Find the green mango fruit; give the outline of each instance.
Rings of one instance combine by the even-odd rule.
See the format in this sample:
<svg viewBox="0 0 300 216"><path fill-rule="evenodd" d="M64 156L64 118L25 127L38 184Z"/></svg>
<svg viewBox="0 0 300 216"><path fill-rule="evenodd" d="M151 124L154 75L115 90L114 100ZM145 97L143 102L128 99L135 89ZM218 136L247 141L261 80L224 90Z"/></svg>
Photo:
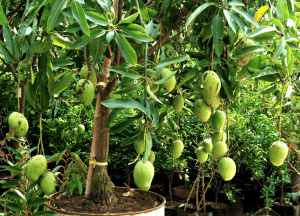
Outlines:
<svg viewBox="0 0 300 216"><path fill-rule="evenodd" d="M212 143L211 139L205 139L203 143L204 150L208 153L211 153L212 151L213 146Z"/></svg>
<svg viewBox="0 0 300 216"><path fill-rule="evenodd" d="M211 115L211 108L208 106L207 105L203 99L197 99L194 104L194 112L199 119L199 120L203 122L207 122L209 119Z"/></svg>
<svg viewBox="0 0 300 216"><path fill-rule="evenodd" d="M183 152L184 146L181 140L175 140L172 144L170 148L170 152L171 156L175 158L175 159L179 158L182 152Z"/></svg>
<svg viewBox="0 0 300 216"><path fill-rule="evenodd" d="M145 150L145 140L141 139L140 140L136 140L134 143L134 146L136 151L139 155L143 153Z"/></svg>
<svg viewBox="0 0 300 216"><path fill-rule="evenodd" d="M216 144L218 142L223 141L221 142L226 142L226 137L227 137L225 132L223 131L219 132L213 132L212 135L212 145Z"/></svg>
<svg viewBox="0 0 300 216"><path fill-rule="evenodd" d="M32 182L36 182L42 174L46 171L47 167L47 162L45 156L41 155L37 155L33 157L26 163L25 174L26 178L30 181Z"/></svg>
<svg viewBox="0 0 300 216"><path fill-rule="evenodd" d="M12 112L14 113L11 113L8 119L9 128L13 131L15 136L18 137L22 137L27 133L28 129L28 122L26 118L25 118L23 114L16 112Z"/></svg>
<svg viewBox="0 0 300 216"><path fill-rule="evenodd" d="M97 77L95 72L93 68L93 67L86 65L85 65L81 68L80 75L80 79L85 79L91 81L91 82L95 88L97 81Z"/></svg>
<svg viewBox="0 0 300 216"><path fill-rule="evenodd" d="M153 179L154 175L154 169L153 165L150 161L146 161L145 163L141 160L135 165L134 169L133 174L134 181L138 188L144 191L148 191L150 189L151 183Z"/></svg>
<svg viewBox="0 0 300 216"><path fill-rule="evenodd" d="M269 157L271 162L276 166L281 166L283 163L288 154L288 147L284 142L280 141L276 141L270 146L269 151Z"/></svg>
<svg viewBox="0 0 300 216"><path fill-rule="evenodd" d="M241 56L237 59L237 63L239 66L243 66L247 64L254 56L255 55L255 51L254 51L252 52L251 52ZM243 40L237 45L236 50L239 50L246 47L250 46L254 46L256 45L255 42L249 39L245 39Z"/></svg>
<svg viewBox="0 0 300 216"><path fill-rule="evenodd" d="M182 95L180 94L176 96L172 101L172 105L176 112L180 112L182 109L184 105L184 99Z"/></svg>
<svg viewBox="0 0 300 216"><path fill-rule="evenodd" d="M74 128L74 135L77 136L78 134L78 128Z"/></svg>
<svg viewBox="0 0 300 216"><path fill-rule="evenodd" d="M83 134L85 131L85 126L83 124L79 124L81 125L78 125L78 130L79 134Z"/></svg>
<svg viewBox="0 0 300 216"><path fill-rule="evenodd" d="M227 153L228 149L227 144L225 142L221 141L214 144L213 145L212 151L213 159L218 160L221 158Z"/></svg>
<svg viewBox="0 0 300 216"><path fill-rule="evenodd" d="M224 181L230 181L235 176L236 172L236 165L234 161L230 158L228 157L223 157L223 158L219 160L218 166L219 168L220 174L222 177Z"/></svg>
<svg viewBox="0 0 300 216"><path fill-rule="evenodd" d="M218 110L211 116L212 118L212 125L213 131L219 132L223 130L225 126L226 120L226 115L223 111L219 110Z"/></svg>
<svg viewBox="0 0 300 216"><path fill-rule="evenodd" d="M220 105L221 103L221 98L219 93L218 92L217 96L210 96L207 92L207 90L204 90L203 93L203 98L207 105L213 109L217 109Z"/></svg>
<svg viewBox="0 0 300 216"><path fill-rule="evenodd" d="M148 161L149 161L153 164L155 160L155 153L152 151L151 150L149 157L148 156Z"/></svg>
<svg viewBox="0 0 300 216"><path fill-rule="evenodd" d="M55 178L54 174L51 172L46 172L44 173L43 173L40 179L40 186L42 191L47 195L48 195L52 194L55 188L56 181Z"/></svg>
<svg viewBox="0 0 300 216"><path fill-rule="evenodd" d="M203 75L201 81L202 79L202 84L205 90L209 96L217 96L219 94L221 87L221 82L219 76L213 71L207 70Z"/></svg>
<svg viewBox="0 0 300 216"><path fill-rule="evenodd" d="M176 79L174 75L172 77L162 84L163 88L168 92L171 92L175 87L176 83ZM161 77L162 79L166 77L172 73L169 69L165 68L164 68L161 74Z"/></svg>
<svg viewBox="0 0 300 216"><path fill-rule="evenodd" d="M153 83L157 81L156 78L153 78L153 79L149 81L149 86L152 93L156 93L159 89L159 84L157 84Z"/></svg>
<svg viewBox="0 0 300 216"><path fill-rule="evenodd" d="M203 163L207 160L208 156L208 154L204 149L203 147L198 147L195 152L198 160L200 162L198 163Z"/></svg>
<svg viewBox="0 0 300 216"><path fill-rule="evenodd" d="M77 83L75 89L81 103L83 103L84 106L89 106L92 102L94 98L94 87L91 81L84 79L80 79Z"/></svg>

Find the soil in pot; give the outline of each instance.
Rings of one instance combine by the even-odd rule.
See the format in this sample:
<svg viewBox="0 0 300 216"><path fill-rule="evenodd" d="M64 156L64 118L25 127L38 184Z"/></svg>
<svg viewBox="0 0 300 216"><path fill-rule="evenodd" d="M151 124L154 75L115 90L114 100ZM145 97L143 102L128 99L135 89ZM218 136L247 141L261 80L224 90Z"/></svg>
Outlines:
<svg viewBox="0 0 300 216"><path fill-rule="evenodd" d="M132 189L128 192L126 188L114 188L114 193L117 199L117 202L108 204L104 206L89 199L84 197L84 195L74 195L69 199L66 192L53 195L53 199L50 205L54 208L68 212L85 213L95 213L100 214L111 213L126 213L137 212L151 209L165 204L165 200L159 198L159 196L154 193L145 192L136 189Z"/></svg>
<svg viewBox="0 0 300 216"><path fill-rule="evenodd" d="M299 216L300 214L300 209L299 205L284 205L286 204L281 205L280 203L273 203L272 209L280 215L283 216Z"/></svg>
<svg viewBox="0 0 300 216"><path fill-rule="evenodd" d="M196 209L188 208L184 211L184 205L179 205L181 206L177 206L171 209L165 209L165 216L212 216L213 214L213 210L210 206L206 206L206 213L204 213L203 209L199 212L196 211Z"/></svg>

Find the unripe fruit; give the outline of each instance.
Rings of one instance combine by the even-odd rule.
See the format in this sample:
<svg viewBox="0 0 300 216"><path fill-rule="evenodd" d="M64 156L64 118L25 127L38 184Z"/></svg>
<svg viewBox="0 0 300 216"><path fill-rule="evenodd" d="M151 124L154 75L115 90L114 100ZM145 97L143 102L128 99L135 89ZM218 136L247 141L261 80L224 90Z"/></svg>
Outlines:
<svg viewBox="0 0 300 216"><path fill-rule="evenodd" d="M221 158L227 153L228 149L227 144L225 142L219 141L221 142L216 142L218 143L214 144L213 145L212 151L213 159L218 160Z"/></svg>
<svg viewBox="0 0 300 216"><path fill-rule="evenodd" d="M212 109L216 109L220 106L221 102L221 98L219 93L218 92L217 96L209 96L206 90L204 90L203 95L204 100L208 106L212 108Z"/></svg>
<svg viewBox="0 0 300 216"><path fill-rule="evenodd" d="M234 161L231 158L227 157L223 157L219 162L219 170L222 177L224 181L229 181L235 176L236 170L236 165Z"/></svg>
<svg viewBox="0 0 300 216"><path fill-rule="evenodd" d="M211 116L212 118L212 127L214 131L219 132L223 130L225 126L226 118L226 116L224 112L219 110L218 110Z"/></svg>
<svg viewBox="0 0 300 216"><path fill-rule="evenodd" d="M204 142L203 147L204 145L204 149L207 153L211 153L212 151L213 146L212 143L211 139L205 139Z"/></svg>
<svg viewBox="0 0 300 216"><path fill-rule="evenodd" d="M79 124L81 125L78 125L78 131L81 135L82 134L85 132L85 126L83 124Z"/></svg>
<svg viewBox="0 0 300 216"><path fill-rule="evenodd" d="M212 145L215 145L216 143L221 141L224 142L226 141L226 133L223 131L219 132L213 132L212 137Z"/></svg>
<svg viewBox="0 0 300 216"><path fill-rule="evenodd" d="M269 156L270 160L275 166L279 166L283 164L284 161L287 156L288 152L288 148L286 144L285 143L280 141L276 141L270 146L269 151Z"/></svg>
<svg viewBox="0 0 300 216"><path fill-rule="evenodd" d="M199 119L199 120L203 122L207 122L211 115L211 108L208 106L207 105L204 101L205 100L199 99L197 99L194 104L194 112Z"/></svg>
<svg viewBox="0 0 300 216"><path fill-rule="evenodd" d="M184 105L184 100L183 96L179 94L179 95L176 96L172 101L172 105L176 112L180 112L182 109Z"/></svg>
<svg viewBox="0 0 300 216"><path fill-rule="evenodd" d="M78 95L80 102L83 103L84 106L89 106L92 102L94 98L94 87L91 81L84 79L80 79L76 85L76 92Z"/></svg>
<svg viewBox="0 0 300 216"><path fill-rule="evenodd" d="M141 139L142 140L137 140L134 142L134 146L136 151L139 155L143 153L145 150L145 140Z"/></svg>
<svg viewBox="0 0 300 216"><path fill-rule="evenodd" d="M157 84L153 83L157 81L156 80L155 78L149 82L149 86L151 91L153 92L151 93L156 93L157 92L159 88L159 84Z"/></svg>
<svg viewBox="0 0 300 216"><path fill-rule="evenodd" d="M248 53L239 57L237 61L237 63L239 66L243 66L245 65L254 57L255 53L254 51L250 53ZM246 39L242 41L237 45L236 50L239 50L246 47L250 46L254 46L256 45L253 41L249 39Z"/></svg>
<svg viewBox="0 0 300 216"><path fill-rule="evenodd" d="M55 188L55 184L56 182L54 174L51 172L46 172L44 173L43 173L40 179L40 186L42 191L47 195L53 194L51 193L53 192Z"/></svg>
<svg viewBox="0 0 300 216"><path fill-rule="evenodd" d="M148 161L149 161L153 164L155 160L155 153L152 151L151 150L149 157L148 156Z"/></svg>
<svg viewBox="0 0 300 216"><path fill-rule="evenodd" d="M146 161L144 164L142 160L138 162L137 163L134 168L133 175L134 181L138 188L144 191L148 191L151 185L154 175L154 169L153 165L150 161Z"/></svg>
<svg viewBox="0 0 300 216"><path fill-rule="evenodd" d="M84 65L81 69L80 74L80 79L85 79L91 81L91 82L95 88L96 85L97 79L97 78L96 74L93 68L94 67L89 67L88 65Z"/></svg>
<svg viewBox="0 0 300 216"><path fill-rule="evenodd" d="M198 160L200 162L198 163L203 163L207 160L208 156L208 153L203 149L205 148L198 147L195 152Z"/></svg>
<svg viewBox="0 0 300 216"><path fill-rule="evenodd" d="M213 71L208 70L208 71L205 72L202 77L202 84L205 90L209 96L217 96L221 88L221 82L219 76Z"/></svg>
<svg viewBox="0 0 300 216"><path fill-rule="evenodd" d="M78 128L74 128L74 135L77 136L78 134Z"/></svg>
<svg viewBox="0 0 300 216"><path fill-rule="evenodd" d="M13 131L15 136L20 137L22 137L27 133L28 129L28 124L27 120L22 114L17 112L12 112L14 113L11 113L8 119L9 128Z"/></svg>
<svg viewBox="0 0 300 216"><path fill-rule="evenodd" d="M27 162L25 170L25 174L26 178L32 182L36 182L42 174L46 171L47 167L47 163L46 158L42 155L37 155L33 157Z"/></svg>
<svg viewBox="0 0 300 216"><path fill-rule="evenodd" d="M175 158L175 159L179 158L184 148L184 146L181 140L175 140L172 144L170 148L170 152L171 156Z"/></svg>
<svg viewBox="0 0 300 216"><path fill-rule="evenodd" d="M168 92L171 92L175 87L176 83L176 79L174 75L172 77L162 84L163 88ZM169 69L165 68L164 68L161 74L161 77L162 79L166 77L172 73Z"/></svg>

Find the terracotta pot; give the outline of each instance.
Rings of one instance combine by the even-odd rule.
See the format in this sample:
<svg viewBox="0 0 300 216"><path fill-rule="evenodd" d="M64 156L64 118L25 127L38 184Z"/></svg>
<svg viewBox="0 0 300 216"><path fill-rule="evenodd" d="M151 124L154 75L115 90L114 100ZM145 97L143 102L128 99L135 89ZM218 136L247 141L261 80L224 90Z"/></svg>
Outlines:
<svg viewBox="0 0 300 216"><path fill-rule="evenodd" d="M146 210L136 212L122 213L105 213L101 214L93 213L87 213L71 212L58 209L52 207L52 201L46 204L46 207L50 209L52 211L58 213L57 216L80 216L78 215L91 216L117 216L121 215L126 216L136 216L140 215L147 216L164 216L165 214L165 205L166 201L165 198L160 195L150 191L143 191L138 189L134 189L142 193L150 193L160 200L161 200L161 204L153 208ZM48 198L53 199L57 198L60 194L64 193L64 191L62 192L58 192L53 194ZM125 187L114 187L113 190L115 190L127 192L127 188Z"/></svg>

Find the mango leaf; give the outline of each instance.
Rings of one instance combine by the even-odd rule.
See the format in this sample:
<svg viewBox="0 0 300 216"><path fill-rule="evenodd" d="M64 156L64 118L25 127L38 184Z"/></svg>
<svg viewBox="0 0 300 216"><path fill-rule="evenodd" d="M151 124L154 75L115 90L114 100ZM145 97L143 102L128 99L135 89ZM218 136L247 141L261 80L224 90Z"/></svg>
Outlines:
<svg viewBox="0 0 300 216"><path fill-rule="evenodd" d="M196 68L190 71L185 75L183 79L180 80L180 82L176 87L176 89L180 87L184 84L191 79L195 78L197 76L198 75L194 73L200 71L198 70L200 69Z"/></svg>
<svg viewBox="0 0 300 216"><path fill-rule="evenodd" d="M5 57L5 61L8 63L12 63L14 61L14 57L13 56L8 49L7 49L5 44L1 41L0 42L0 54L1 54Z"/></svg>
<svg viewBox="0 0 300 216"><path fill-rule="evenodd" d="M242 16L248 21L254 25L254 26L258 28L260 27L258 23L254 20L252 16L243 10L235 7L232 7L232 10L236 11L238 13Z"/></svg>
<svg viewBox="0 0 300 216"><path fill-rule="evenodd" d="M110 12L111 5L110 1L111 2L110 0L97 0L98 4L102 7L105 12Z"/></svg>
<svg viewBox="0 0 300 216"><path fill-rule="evenodd" d="M246 79L247 80L253 79L255 78L262 77L268 75L270 75L279 73L278 71L273 69L267 68L268 69L264 69L258 72L253 74Z"/></svg>
<svg viewBox="0 0 300 216"><path fill-rule="evenodd" d="M52 40L53 45L68 49L69 49L73 46L73 42L68 39L69 38L63 37L57 33L50 32L50 33Z"/></svg>
<svg viewBox="0 0 300 216"><path fill-rule="evenodd" d="M80 38L76 40L76 41L71 48L72 49L82 48L83 47L91 41L96 38L100 37L106 33L106 31L102 30L95 29L90 32L90 36L86 35L81 36Z"/></svg>
<svg viewBox="0 0 300 216"><path fill-rule="evenodd" d="M232 57L235 61L237 59L241 56L246 55L244 54L250 53L256 51L264 51L268 49L263 46L250 46L248 47L247 47L240 49L236 51L236 56Z"/></svg>
<svg viewBox="0 0 300 216"><path fill-rule="evenodd" d="M282 99L281 96L281 92L280 95L276 101L270 109L271 110L272 110L278 105L279 105Z"/></svg>
<svg viewBox="0 0 300 216"><path fill-rule="evenodd" d="M132 79L139 79L144 77L142 76L136 71L129 69L128 69L124 67L109 67L111 68L107 68L107 70L115 72L123 75Z"/></svg>
<svg viewBox="0 0 300 216"><path fill-rule="evenodd" d="M81 29L86 35L90 36L90 31L85 15L84 11L80 4L76 0L72 0L71 6L72 12L72 14L74 18L77 22L81 28Z"/></svg>
<svg viewBox="0 0 300 216"><path fill-rule="evenodd" d="M67 73L54 85L54 87L53 94L57 94L61 92L68 87L71 82L74 78L76 74L72 71L71 71Z"/></svg>
<svg viewBox="0 0 300 216"><path fill-rule="evenodd" d="M138 0L138 8L141 15L144 21L149 21L150 17L149 19L149 15L147 9L142 0Z"/></svg>
<svg viewBox="0 0 300 216"><path fill-rule="evenodd" d="M118 30L119 29L123 31L133 31L146 32L146 30L142 27L136 24L128 24L130 25L126 24L122 24L118 26Z"/></svg>
<svg viewBox="0 0 300 216"><path fill-rule="evenodd" d="M9 26L9 24L7 20L4 12L2 8L2 5L0 5L0 25L7 27Z"/></svg>
<svg viewBox="0 0 300 216"><path fill-rule="evenodd" d="M134 66L137 64L137 57L136 53L124 36L119 34L115 34L115 39L118 46L121 52L121 53L126 60L127 61Z"/></svg>
<svg viewBox="0 0 300 216"><path fill-rule="evenodd" d="M13 202L10 202L6 204L6 207L10 210L16 212L18 212L22 210L22 207L20 205Z"/></svg>
<svg viewBox="0 0 300 216"><path fill-rule="evenodd" d="M236 1L231 1L227 3L228 5L235 6L245 6L244 3Z"/></svg>
<svg viewBox="0 0 300 216"><path fill-rule="evenodd" d="M118 115L122 110L125 110L122 108L116 108L114 109L113 109L109 115L108 119L107 120L107 124L106 124L108 128L109 126Z"/></svg>
<svg viewBox="0 0 300 216"><path fill-rule="evenodd" d="M148 84L147 86L147 91L151 98L152 98L156 101L162 104L164 104L154 95L156 94L153 94Z"/></svg>
<svg viewBox="0 0 300 216"><path fill-rule="evenodd" d="M82 183L80 181L75 175L74 173L71 173L72 180L77 188L80 194L81 195L83 191Z"/></svg>
<svg viewBox="0 0 300 216"><path fill-rule="evenodd" d="M150 42L154 40L149 36L146 34L136 31L129 31L123 30L122 32L124 36L128 38L132 38L138 40L142 42Z"/></svg>
<svg viewBox="0 0 300 216"><path fill-rule="evenodd" d="M126 19L122 19L119 23L119 24L126 23L131 23L136 20L139 14L139 12L138 12L134 13L134 14L130 16L125 18Z"/></svg>
<svg viewBox="0 0 300 216"><path fill-rule="evenodd" d="M89 43L90 45L90 51L92 58L93 65L94 63L95 65L97 61L98 62L103 55L107 47L107 45L103 39L102 37L99 37L94 39Z"/></svg>
<svg viewBox="0 0 300 216"><path fill-rule="evenodd" d="M129 138L124 141L123 140L121 146L127 146L133 143L139 139L141 138L139 137L143 134L144 130L143 129L139 129L139 132L133 136L129 136Z"/></svg>
<svg viewBox="0 0 300 216"><path fill-rule="evenodd" d="M277 3L276 8L276 12L277 18L283 22L287 21L289 17L289 12L287 2L286 0L279 0Z"/></svg>
<svg viewBox="0 0 300 216"><path fill-rule="evenodd" d="M230 12L225 9L224 8L223 12L227 20L229 25L234 32L235 34L237 30L237 28L235 22L234 17L231 12Z"/></svg>
<svg viewBox="0 0 300 216"><path fill-rule="evenodd" d="M276 91L277 87L277 85L275 84L271 86L261 92L261 94L267 94L274 93Z"/></svg>
<svg viewBox="0 0 300 216"><path fill-rule="evenodd" d="M104 102L103 100L102 105L109 108L116 108L133 109L137 109L147 114L147 111L145 107L140 103L132 99L110 99L105 101Z"/></svg>
<svg viewBox="0 0 300 216"><path fill-rule="evenodd" d="M36 199L29 202L28 205L31 206L38 206L43 205L49 202L50 201L52 200L50 199L40 197Z"/></svg>
<svg viewBox="0 0 300 216"><path fill-rule="evenodd" d="M4 165L0 165L0 168L3 168L13 173L18 173L22 171L20 168L21 167L15 166L10 166Z"/></svg>
<svg viewBox="0 0 300 216"><path fill-rule="evenodd" d="M66 151L68 149L66 149L63 151L57 156L56 161L56 166L57 166L62 157Z"/></svg>
<svg viewBox="0 0 300 216"><path fill-rule="evenodd" d="M67 58L65 59L59 59L55 60L52 62L53 66L53 70L57 70L59 68L63 66L71 65L75 64L74 63L71 58ZM55 82L65 73L67 73L65 72L63 73L61 73L55 76ZM59 77L57 76L60 75Z"/></svg>
<svg viewBox="0 0 300 216"><path fill-rule="evenodd" d="M163 68L168 65L181 62L186 60L189 57L186 55L183 56L173 57L161 60L161 61L154 66L154 68Z"/></svg>
<svg viewBox="0 0 300 216"><path fill-rule="evenodd" d="M224 29L224 25L222 17L218 15L216 15L213 20L212 22L211 29L213 35L213 39L214 47L216 53L219 58L222 52L222 41L219 41L219 39L222 40L223 36Z"/></svg>
<svg viewBox="0 0 300 216"><path fill-rule="evenodd" d="M153 127L156 127L159 122L159 119L160 117L158 112L155 108L151 100L149 99L147 99L146 104L146 108L148 111L149 115L149 117L150 115L153 120Z"/></svg>
<svg viewBox="0 0 300 216"><path fill-rule="evenodd" d="M13 56L16 56L16 51L17 45L14 43L18 41L16 40L15 39L14 41L12 32L9 27L7 27L3 26L3 38L4 36L6 46L10 52Z"/></svg>
<svg viewBox="0 0 300 216"><path fill-rule="evenodd" d="M203 4L192 13L186 22L185 27L186 29L187 27L198 15L208 7L216 4L214 3L210 2L212 3L207 3Z"/></svg>
<svg viewBox="0 0 300 216"><path fill-rule="evenodd" d="M222 86L224 89L227 97L229 101L233 101L234 99L233 91L232 90L225 80L223 78L219 79L221 80Z"/></svg>
<svg viewBox="0 0 300 216"><path fill-rule="evenodd" d="M50 12L50 14L47 21L47 32L50 32L55 26L57 20L63 7L67 1L68 0L56 0L56 1Z"/></svg>
<svg viewBox="0 0 300 216"><path fill-rule="evenodd" d="M85 11L85 14L86 18L90 20L90 21L102 26L107 26L109 23L106 18L99 14L95 12L87 11Z"/></svg>
<svg viewBox="0 0 300 216"><path fill-rule="evenodd" d="M66 29L65 31L69 33L74 33L80 30L81 30L81 28L78 23L74 23L74 24L69 25ZM93 28L97 26L97 24L93 23L88 23L89 27L89 28Z"/></svg>
<svg viewBox="0 0 300 216"><path fill-rule="evenodd" d="M121 122L120 122L109 129L109 134L111 135L122 132L125 129L131 126L132 124L133 126L136 121L136 119L127 119L125 120Z"/></svg>
<svg viewBox="0 0 300 216"><path fill-rule="evenodd" d="M148 159L152 148L152 138L150 133L146 133L145 138L145 152L143 156L143 160L144 164Z"/></svg>
<svg viewBox="0 0 300 216"><path fill-rule="evenodd" d="M44 53L50 50L52 46L52 39L50 34L46 37L47 38L40 43L40 44L33 48L32 52L35 53Z"/></svg>
<svg viewBox="0 0 300 216"><path fill-rule="evenodd" d="M6 193L5 196L15 200L19 200L24 198L24 196L22 197L20 197L17 193L9 191L9 192Z"/></svg>
<svg viewBox="0 0 300 216"><path fill-rule="evenodd" d="M137 91L142 82L139 82L139 83L132 85L117 91L113 91L112 94L122 94L129 93L135 91Z"/></svg>
<svg viewBox="0 0 300 216"><path fill-rule="evenodd" d="M284 38L282 38L276 49L274 54L273 59L274 60L278 58L279 58L280 55L283 51L286 45L286 42Z"/></svg>
<svg viewBox="0 0 300 216"><path fill-rule="evenodd" d="M10 188L15 187L20 185L18 181L6 181L6 182L2 184L1 188Z"/></svg>
<svg viewBox="0 0 300 216"><path fill-rule="evenodd" d="M265 6L263 6L258 9L255 14L254 17L253 17L256 22L259 22L262 17L269 8L269 6L267 5ZM252 31L255 27L254 25L251 25L251 29Z"/></svg>
<svg viewBox="0 0 300 216"><path fill-rule="evenodd" d="M265 26L261 27L253 31L249 34L246 36L249 38L261 35L267 32L277 31L276 30L276 28L269 26Z"/></svg>
<svg viewBox="0 0 300 216"><path fill-rule="evenodd" d="M177 71L176 71L172 73L167 76L166 77L155 82L153 83L158 84L163 84L164 83L177 73Z"/></svg>

